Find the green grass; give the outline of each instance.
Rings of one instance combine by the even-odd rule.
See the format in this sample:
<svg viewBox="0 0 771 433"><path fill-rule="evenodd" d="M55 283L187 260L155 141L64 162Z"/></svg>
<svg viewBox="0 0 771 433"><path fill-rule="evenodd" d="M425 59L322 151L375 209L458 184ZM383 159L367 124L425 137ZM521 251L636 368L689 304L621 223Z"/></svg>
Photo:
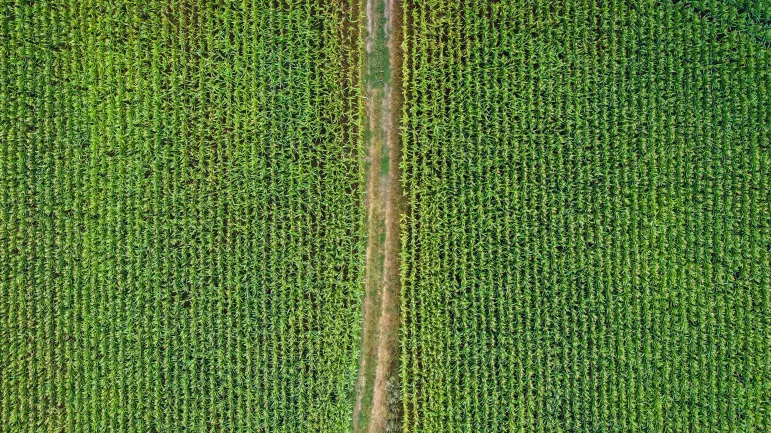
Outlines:
<svg viewBox="0 0 771 433"><path fill-rule="evenodd" d="M763 432L771 430L771 73L769 2L665 1L433 1L407 2L405 16L404 184L410 209L403 225L401 370L405 431L412 432Z"/></svg>
<svg viewBox="0 0 771 433"><path fill-rule="evenodd" d="M358 352L364 255L364 213L360 171L358 2L354 1L255 1L153 0L119 1L88 0L0 1L0 432L183 432L187 431L342 432L351 429Z"/></svg>

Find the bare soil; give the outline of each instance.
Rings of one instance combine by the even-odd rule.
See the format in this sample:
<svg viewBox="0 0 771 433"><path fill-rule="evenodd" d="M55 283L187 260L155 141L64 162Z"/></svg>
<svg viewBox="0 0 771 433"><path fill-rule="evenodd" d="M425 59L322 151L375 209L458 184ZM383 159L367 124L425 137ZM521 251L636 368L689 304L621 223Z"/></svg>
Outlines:
<svg viewBox="0 0 771 433"><path fill-rule="evenodd" d="M368 130L367 183L368 228L361 354L354 418L354 432L389 432L398 430L400 404L389 404L389 389L393 394L393 383L397 377L400 306L399 248L400 244L399 221L402 210L403 197L400 182L401 149L399 131L399 115L401 111L401 64L402 20L400 0L367 0L367 18L368 34L366 39L367 63L366 85Z"/></svg>

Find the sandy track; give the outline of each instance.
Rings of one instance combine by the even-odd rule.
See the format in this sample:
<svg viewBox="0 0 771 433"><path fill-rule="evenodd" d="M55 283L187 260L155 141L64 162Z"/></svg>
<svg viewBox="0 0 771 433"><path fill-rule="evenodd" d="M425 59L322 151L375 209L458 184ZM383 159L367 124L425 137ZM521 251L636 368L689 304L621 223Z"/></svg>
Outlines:
<svg viewBox="0 0 771 433"><path fill-rule="evenodd" d="M399 138L399 115L401 111L401 2L392 0L367 0L366 83L368 131L367 181L368 237L360 367L354 416L354 432L386 432L390 424L398 422L400 406L388 405L388 383L396 378L398 361L399 297L400 292L399 257L400 236L399 223L403 200L400 179L401 148Z"/></svg>

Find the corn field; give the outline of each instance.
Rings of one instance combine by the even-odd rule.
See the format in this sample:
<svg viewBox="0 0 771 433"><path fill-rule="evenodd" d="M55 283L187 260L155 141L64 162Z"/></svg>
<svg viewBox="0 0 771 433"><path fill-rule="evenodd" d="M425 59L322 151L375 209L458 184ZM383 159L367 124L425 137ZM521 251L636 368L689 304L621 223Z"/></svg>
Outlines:
<svg viewBox="0 0 771 433"><path fill-rule="evenodd" d="M349 432L458 433L537 432L771 432L771 0L0 0L0 433L161 432Z"/></svg>
<svg viewBox="0 0 771 433"><path fill-rule="evenodd" d="M771 430L771 114L771 4L767 1L442 1L406 1L403 132L405 186L409 211L403 224L401 373L405 432L758 432Z"/></svg>
<svg viewBox="0 0 771 433"><path fill-rule="evenodd" d="M349 429L357 364L364 243L359 130L358 4L353 2L153 0L141 1L55 0L47 1L3 1L0 10L0 420L1 432L179 432L190 431L339 432Z"/></svg>

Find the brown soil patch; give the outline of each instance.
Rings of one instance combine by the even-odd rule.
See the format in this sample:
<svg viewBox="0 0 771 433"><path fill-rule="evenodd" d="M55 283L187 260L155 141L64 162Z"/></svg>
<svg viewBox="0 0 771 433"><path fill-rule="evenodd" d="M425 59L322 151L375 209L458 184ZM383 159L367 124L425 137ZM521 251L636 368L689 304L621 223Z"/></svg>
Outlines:
<svg viewBox="0 0 771 433"><path fill-rule="evenodd" d="M380 18L385 18L385 32L389 54L390 80L368 80L366 89L367 99L366 111L369 125L369 152L366 163L367 167L368 244L367 249L361 356L354 419L354 432L380 433L400 430L401 403L394 403L398 387L394 385L397 381L400 299L399 251L400 243L399 223L403 200L400 179L401 148L399 130L399 121L401 110L401 66L402 20L400 0L367 0L368 35L374 35ZM366 48L369 56L375 49L372 37L366 39ZM378 13L378 2L382 11Z"/></svg>

